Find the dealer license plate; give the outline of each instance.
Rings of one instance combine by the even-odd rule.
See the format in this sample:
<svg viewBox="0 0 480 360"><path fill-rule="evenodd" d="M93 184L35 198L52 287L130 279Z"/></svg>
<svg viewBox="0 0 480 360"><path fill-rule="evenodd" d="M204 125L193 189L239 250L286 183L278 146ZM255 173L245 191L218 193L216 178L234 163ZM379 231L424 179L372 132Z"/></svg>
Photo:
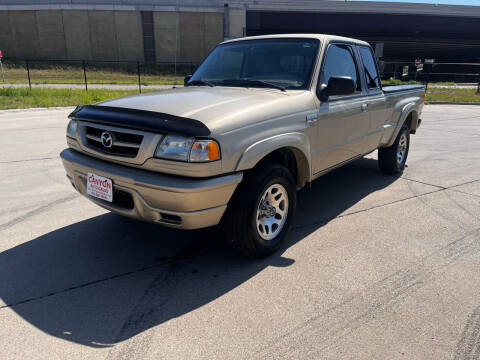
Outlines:
<svg viewBox="0 0 480 360"><path fill-rule="evenodd" d="M113 202L113 191L112 180L92 173L88 173L87 178L87 194L96 198L98 198L109 202Z"/></svg>

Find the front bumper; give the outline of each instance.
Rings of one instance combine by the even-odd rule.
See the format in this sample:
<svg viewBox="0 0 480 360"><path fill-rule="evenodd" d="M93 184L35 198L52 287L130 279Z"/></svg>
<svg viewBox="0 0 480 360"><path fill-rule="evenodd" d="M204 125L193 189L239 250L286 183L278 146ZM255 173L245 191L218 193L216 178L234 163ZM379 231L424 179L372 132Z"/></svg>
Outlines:
<svg viewBox="0 0 480 360"><path fill-rule="evenodd" d="M173 176L139 169L108 162L84 155L72 149L65 149L60 154L68 177L77 191L95 203L118 214L167 226L185 229L194 229L206 227L218 224L234 191L244 176L240 173L211 178L190 178ZM112 203L88 196L86 189L86 179L89 172L111 179L113 183L114 193L114 199Z"/></svg>

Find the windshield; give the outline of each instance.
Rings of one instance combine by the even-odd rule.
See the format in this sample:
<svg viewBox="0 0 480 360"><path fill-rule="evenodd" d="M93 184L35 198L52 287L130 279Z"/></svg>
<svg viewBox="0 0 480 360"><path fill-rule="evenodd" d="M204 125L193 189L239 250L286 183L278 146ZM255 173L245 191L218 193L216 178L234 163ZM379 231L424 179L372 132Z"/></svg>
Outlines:
<svg viewBox="0 0 480 360"><path fill-rule="evenodd" d="M292 38L290 39L273 39L249 40L222 44L215 48L200 66L191 78L190 83L195 83L207 82L216 86L269 87L279 87L287 89L306 89L309 84L319 45L319 39Z"/></svg>

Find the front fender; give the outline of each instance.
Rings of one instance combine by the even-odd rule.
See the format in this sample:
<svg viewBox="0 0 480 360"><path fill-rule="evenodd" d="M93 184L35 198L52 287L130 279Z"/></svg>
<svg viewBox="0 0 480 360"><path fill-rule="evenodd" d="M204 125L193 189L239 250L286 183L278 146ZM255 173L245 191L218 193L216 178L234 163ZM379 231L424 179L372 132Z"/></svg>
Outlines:
<svg viewBox="0 0 480 360"><path fill-rule="evenodd" d="M252 168L265 157L276 150L283 148L289 148L294 154L297 162L298 178L298 184L301 186L310 180L311 170L311 156L310 145L308 137L302 133L295 132L293 133L289 133L277 135L261 140L249 146L242 154L236 166L236 171L240 171L247 170Z"/></svg>

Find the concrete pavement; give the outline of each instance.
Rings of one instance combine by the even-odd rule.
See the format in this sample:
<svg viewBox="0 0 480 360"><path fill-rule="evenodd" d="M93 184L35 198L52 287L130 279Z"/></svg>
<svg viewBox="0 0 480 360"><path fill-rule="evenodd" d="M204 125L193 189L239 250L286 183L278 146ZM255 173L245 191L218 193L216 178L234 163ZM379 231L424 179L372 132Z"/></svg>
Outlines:
<svg viewBox="0 0 480 360"><path fill-rule="evenodd" d="M312 189L299 192L298 215L287 247L272 257L258 261L242 259L221 244L221 235L210 229L186 232L162 228L109 214L75 193L66 179L58 155L65 145L65 127L70 109L0 112L0 359L412 359L478 359L480 344L480 119L477 106L425 106L422 128L412 138L408 167L401 177L384 176L377 170L376 153L316 181Z"/></svg>

